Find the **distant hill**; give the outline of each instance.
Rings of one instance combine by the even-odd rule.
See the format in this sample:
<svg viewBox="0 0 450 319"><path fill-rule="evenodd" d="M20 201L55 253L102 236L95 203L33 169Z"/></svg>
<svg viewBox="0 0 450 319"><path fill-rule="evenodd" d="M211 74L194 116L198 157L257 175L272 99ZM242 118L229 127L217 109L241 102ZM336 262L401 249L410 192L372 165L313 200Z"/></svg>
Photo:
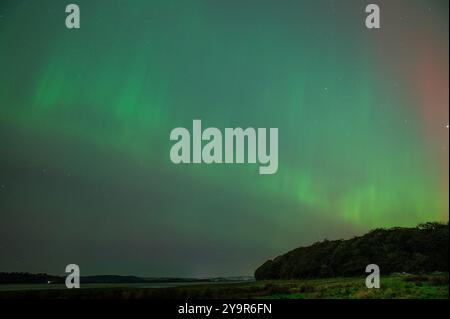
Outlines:
<svg viewBox="0 0 450 319"><path fill-rule="evenodd" d="M93 276L80 276L80 282L84 283L94 284L109 283L165 283L169 282L173 283L178 282L208 282L213 280L211 279L181 278L145 278L134 276L106 275L95 275ZM31 284L54 283L65 283L65 276L55 276L44 273L36 274L15 272L9 273L2 272L0 275L0 284Z"/></svg>
<svg viewBox="0 0 450 319"><path fill-rule="evenodd" d="M51 275L44 273L35 274L23 272L0 272L0 284L32 284L55 283L65 283L65 278L63 277Z"/></svg>
<svg viewBox="0 0 450 319"><path fill-rule="evenodd" d="M146 278L134 276L106 275L96 275L92 276L80 276L80 283L91 284L114 283L114 284L121 283L128 283L126 284L135 283L191 283L196 282L200 283L205 282L224 282L247 281L255 280L253 279L255 278L246 276L230 277L204 278L189 278L167 277L148 277ZM57 276L44 273L35 274L20 272L0 272L0 284L45 284L50 283L54 284L61 283L65 283L65 276Z"/></svg>
<svg viewBox="0 0 450 319"><path fill-rule="evenodd" d="M298 279L364 275L366 266L370 264L378 264L381 274L388 274L396 272L419 273L437 271L449 271L449 224L433 223L425 223L413 228L376 229L363 236L345 240L325 240L306 247L301 247L293 250L272 260L266 262L255 271L256 280L271 279Z"/></svg>

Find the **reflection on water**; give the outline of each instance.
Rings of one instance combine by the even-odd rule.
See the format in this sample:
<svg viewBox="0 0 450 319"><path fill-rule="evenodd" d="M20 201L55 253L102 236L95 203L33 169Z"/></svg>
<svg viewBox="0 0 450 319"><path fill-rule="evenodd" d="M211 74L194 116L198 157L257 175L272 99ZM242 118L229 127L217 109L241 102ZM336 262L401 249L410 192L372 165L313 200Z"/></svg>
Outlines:
<svg viewBox="0 0 450 319"><path fill-rule="evenodd" d="M177 282L169 283L171 282L163 283L104 283L96 284L98 283L85 284L81 283L80 289L105 288L161 288L172 287L187 286L196 285L221 284L225 283L229 284L234 283L242 283L242 281L229 281L225 282ZM9 291L32 290L38 290L61 289L67 289L65 284L0 284L0 291Z"/></svg>

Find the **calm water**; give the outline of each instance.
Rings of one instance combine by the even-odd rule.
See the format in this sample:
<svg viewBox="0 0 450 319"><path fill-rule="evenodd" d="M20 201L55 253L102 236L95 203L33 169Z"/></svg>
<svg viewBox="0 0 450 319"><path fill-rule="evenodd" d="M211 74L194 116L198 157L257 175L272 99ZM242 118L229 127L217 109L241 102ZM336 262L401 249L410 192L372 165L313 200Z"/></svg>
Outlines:
<svg viewBox="0 0 450 319"><path fill-rule="evenodd" d="M234 282L194 282L158 283L114 283L108 284L104 283L98 284L81 284L81 288L85 289L92 288L120 288L118 287L127 288L157 288L174 287L192 285L219 284L241 283L244 281L238 281ZM30 290L37 290L60 289L67 289L65 284L2 284L0 287L0 291Z"/></svg>

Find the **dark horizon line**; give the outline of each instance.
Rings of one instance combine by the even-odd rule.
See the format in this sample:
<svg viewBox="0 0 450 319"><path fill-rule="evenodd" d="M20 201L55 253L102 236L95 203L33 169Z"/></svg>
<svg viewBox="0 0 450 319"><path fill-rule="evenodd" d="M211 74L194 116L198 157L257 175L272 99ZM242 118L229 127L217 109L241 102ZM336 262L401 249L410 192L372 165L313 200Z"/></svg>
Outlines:
<svg viewBox="0 0 450 319"><path fill-rule="evenodd" d="M226 281L231 281L240 279L244 281L249 280L254 280L254 276L245 275L229 276L194 277L161 276L155 277L147 276L125 275L119 275L104 274L100 275L90 275L80 276L80 281L86 283L108 283L108 279L112 283L147 283L180 282L203 282ZM23 283L38 283L39 280L44 280L48 283L53 281L53 283L65 282L65 279L68 274L62 275L54 275L46 273L14 272L0 272L0 284L4 283L4 281L17 281L19 284L23 279Z"/></svg>

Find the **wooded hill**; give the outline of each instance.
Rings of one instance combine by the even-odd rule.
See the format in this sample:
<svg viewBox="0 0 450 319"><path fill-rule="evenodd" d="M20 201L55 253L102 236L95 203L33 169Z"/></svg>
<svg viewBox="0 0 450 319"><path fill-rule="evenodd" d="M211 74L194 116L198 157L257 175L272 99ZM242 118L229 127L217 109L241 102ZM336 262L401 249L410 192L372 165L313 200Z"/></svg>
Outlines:
<svg viewBox="0 0 450 319"><path fill-rule="evenodd" d="M363 236L345 240L325 240L306 247L301 247L293 250L272 260L266 262L255 271L256 280L269 279L296 279L330 277L347 276L364 276L367 264L378 264L382 275L396 272L419 273L438 271L448 271L449 265L449 224L433 223L425 223L413 228L376 229Z"/></svg>

